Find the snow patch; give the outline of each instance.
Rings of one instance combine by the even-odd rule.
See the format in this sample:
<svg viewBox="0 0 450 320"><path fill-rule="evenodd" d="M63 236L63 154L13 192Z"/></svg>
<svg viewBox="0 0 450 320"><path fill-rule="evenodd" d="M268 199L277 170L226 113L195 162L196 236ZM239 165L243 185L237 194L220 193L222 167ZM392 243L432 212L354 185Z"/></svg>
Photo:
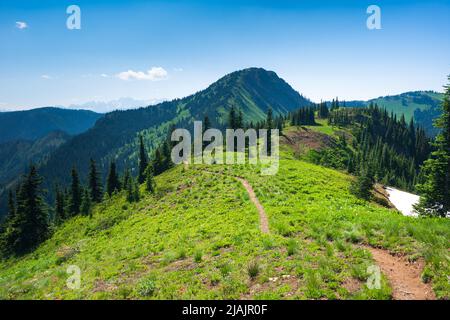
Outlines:
<svg viewBox="0 0 450 320"><path fill-rule="evenodd" d="M418 213L415 211L413 206L419 202L420 196L406 192L390 187L386 187L386 192L387 190L389 200L404 216L408 216L417 217Z"/></svg>

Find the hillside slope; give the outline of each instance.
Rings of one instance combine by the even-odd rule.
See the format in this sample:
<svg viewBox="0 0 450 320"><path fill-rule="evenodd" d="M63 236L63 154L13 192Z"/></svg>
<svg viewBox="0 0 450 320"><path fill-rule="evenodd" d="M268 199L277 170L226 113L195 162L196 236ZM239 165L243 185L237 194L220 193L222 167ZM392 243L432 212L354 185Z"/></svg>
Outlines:
<svg viewBox="0 0 450 320"><path fill-rule="evenodd" d="M122 193L96 207L92 217L77 217L68 221L56 231L53 237L43 244L33 253L21 258L0 263L0 298L81 299L119 298L132 299L334 299L389 299L393 293L384 276L379 289L369 289L364 282L369 278L368 267L375 264L369 251L361 244L387 249L394 253L405 255L412 261L426 261L423 278L430 281L438 298L450 298L450 288L447 277L450 271L447 255L450 236L450 219L414 219L356 198L347 191L352 178L339 172L294 159L291 151L283 151L279 173L274 176L260 176L258 168L247 166L178 166L157 177L157 193L153 195L145 194L139 203L128 204ZM235 176L243 177L251 186L268 216L270 234L261 233L258 211L242 184ZM68 288L66 282L70 275L66 271L69 266L79 266L81 273L81 288L73 290Z"/></svg>
<svg viewBox="0 0 450 320"><path fill-rule="evenodd" d="M34 140L39 139L54 131L63 131L71 135L79 134L92 127L95 123L102 115L91 111L83 110L74 110L48 107L45 108L40 108L24 111L4 112L0 112L0 143L16 140Z"/></svg>

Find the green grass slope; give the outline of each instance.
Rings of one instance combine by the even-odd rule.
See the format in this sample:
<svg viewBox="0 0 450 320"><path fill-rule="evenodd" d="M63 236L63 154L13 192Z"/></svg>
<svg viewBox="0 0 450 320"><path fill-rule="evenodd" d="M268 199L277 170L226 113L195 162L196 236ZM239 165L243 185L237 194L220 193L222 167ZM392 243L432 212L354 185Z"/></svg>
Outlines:
<svg viewBox="0 0 450 320"><path fill-rule="evenodd" d="M370 254L362 244L386 248L393 252L407 255L411 260L425 258L424 280L431 281L438 298L450 298L448 250L450 235L450 221L446 219L417 219L404 217L396 212L357 199L347 191L352 178L342 173L294 159L289 151L283 151L279 173L274 176L261 176L258 168L246 166L178 166L156 178L158 187L156 195L145 195L139 203L128 204L121 193L96 207L92 217L77 217L68 221L56 231L53 237L43 244L32 254L0 263L0 298L9 299L280 299L389 299L392 291L383 277L381 289L371 290L364 284L368 277L367 268L374 263ZM242 185L234 176L243 177L249 181L268 215L271 233L267 235L260 233L258 213ZM70 265L77 265L81 271L81 287L77 290L68 289L66 282L70 275L65 272Z"/></svg>

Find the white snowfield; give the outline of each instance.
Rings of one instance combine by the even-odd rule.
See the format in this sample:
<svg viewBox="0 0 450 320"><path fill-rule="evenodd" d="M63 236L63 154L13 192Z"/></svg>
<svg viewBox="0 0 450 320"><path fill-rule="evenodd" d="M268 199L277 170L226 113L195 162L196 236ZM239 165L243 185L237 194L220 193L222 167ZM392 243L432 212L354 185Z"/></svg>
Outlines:
<svg viewBox="0 0 450 320"><path fill-rule="evenodd" d="M405 216L417 217L418 213L414 210L413 206L419 202L420 196L406 192L390 187L386 187L386 191L387 191L390 202Z"/></svg>

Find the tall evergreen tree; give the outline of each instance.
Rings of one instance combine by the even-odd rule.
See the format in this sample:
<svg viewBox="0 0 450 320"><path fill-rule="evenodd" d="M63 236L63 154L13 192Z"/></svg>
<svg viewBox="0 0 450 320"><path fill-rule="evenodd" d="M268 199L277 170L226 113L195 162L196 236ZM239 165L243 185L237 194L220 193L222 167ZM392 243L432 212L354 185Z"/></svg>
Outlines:
<svg viewBox="0 0 450 320"><path fill-rule="evenodd" d="M160 148L157 148L155 151L154 156L152 162L153 169L154 175L158 175L164 172L165 162L164 157Z"/></svg>
<svg viewBox="0 0 450 320"><path fill-rule="evenodd" d="M146 170L146 188L147 192L152 193L154 193L155 189L155 183L153 175L153 170L152 166L148 166Z"/></svg>
<svg viewBox="0 0 450 320"><path fill-rule="evenodd" d="M442 104L442 115L437 120L435 124L441 130L434 142L435 151L431 155L430 159L426 161L423 167L425 182L418 186L421 196L420 202L417 208L419 212L423 215L439 216L444 217L450 212L450 76L448 77L449 83L445 87L444 100Z"/></svg>
<svg viewBox="0 0 450 320"><path fill-rule="evenodd" d="M243 113L241 109L239 109L237 113L236 122L236 129L242 129L244 128L244 124Z"/></svg>
<svg viewBox="0 0 450 320"><path fill-rule="evenodd" d="M162 144L161 148L162 148L161 154L162 152L163 162L163 171L165 171L173 167L173 164L171 156L171 145L169 140L167 140Z"/></svg>
<svg viewBox="0 0 450 320"><path fill-rule="evenodd" d="M14 217L16 213L15 202L13 194L11 190L10 189L8 196L8 217Z"/></svg>
<svg viewBox="0 0 450 320"><path fill-rule="evenodd" d="M75 166L72 170L71 175L72 180L71 184L70 197L69 210L71 215L76 215L80 213L80 210L82 194L80 182Z"/></svg>
<svg viewBox="0 0 450 320"><path fill-rule="evenodd" d="M270 106L267 112L266 122L267 134L267 154L269 157L272 153L272 138L271 140L272 129L274 129L273 114L273 112L271 107Z"/></svg>
<svg viewBox="0 0 450 320"><path fill-rule="evenodd" d="M148 159L142 135L140 135L139 140L140 140L139 153L139 169L138 182L142 184L145 180L145 171L148 165Z"/></svg>
<svg viewBox="0 0 450 320"><path fill-rule="evenodd" d="M211 128L211 123L209 118L208 115L206 115L204 116L203 125L203 133L209 129Z"/></svg>
<svg viewBox="0 0 450 320"><path fill-rule="evenodd" d="M18 228L14 225L16 217L16 202L13 195L12 191L9 191L8 200L8 213L5 219L0 224L0 256L5 257L9 257L12 253L12 246L14 242L17 237ZM18 187L20 189L20 183ZM18 191L15 193L18 194Z"/></svg>
<svg viewBox="0 0 450 320"><path fill-rule="evenodd" d="M211 123L208 116L206 114L203 121L202 134L203 134L209 129L211 128ZM202 150L204 150L209 143L205 141L203 141L202 144Z"/></svg>
<svg viewBox="0 0 450 320"><path fill-rule="evenodd" d="M140 200L140 183L139 185L138 181L135 181L133 189L133 193L134 199L135 202L139 202Z"/></svg>
<svg viewBox="0 0 450 320"><path fill-rule="evenodd" d="M55 217L54 219L56 224L60 223L66 219L65 208L66 210L65 198L64 193L60 190L58 186L57 185L55 192L55 207L54 212L55 210Z"/></svg>
<svg viewBox="0 0 450 320"><path fill-rule="evenodd" d="M93 202L98 203L102 201L103 197L102 185L100 179L100 175L97 169L95 159L94 161L91 157L90 162L89 182L89 186L91 198Z"/></svg>
<svg viewBox="0 0 450 320"><path fill-rule="evenodd" d="M127 185L126 191L127 193L127 201L131 203L134 202L134 180L132 177Z"/></svg>
<svg viewBox="0 0 450 320"><path fill-rule="evenodd" d="M86 216L90 216L91 215L92 207L92 203L90 195L87 189L85 189L83 195L81 207L81 214Z"/></svg>
<svg viewBox="0 0 450 320"><path fill-rule="evenodd" d="M267 112L266 119L266 125L267 129L274 129L273 112L272 108L270 107L269 107Z"/></svg>
<svg viewBox="0 0 450 320"><path fill-rule="evenodd" d="M232 105L229 112L228 121L228 128L232 129L236 129L238 128L237 123L237 119L236 108L233 106Z"/></svg>
<svg viewBox="0 0 450 320"><path fill-rule="evenodd" d="M122 187L122 189L127 190L130 183L131 178L130 171L128 168L126 168L123 176Z"/></svg>
<svg viewBox="0 0 450 320"><path fill-rule="evenodd" d="M134 202L138 202L140 199L139 182L136 180L132 178L131 177L127 190L127 201L131 203Z"/></svg>
<svg viewBox="0 0 450 320"><path fill-rule="evenodd" d="M116 165L114 161L113 160L110 164L108 177L107 178L107 182L106 186L108 195L110 196L115 192L117 192L121 190L120 180L117 173L116 169Z"/></svg>
<svg viewBox="0 0 450 320"><path fill-rule="evenodd" d="M374 182L375 182L372 170L369 165L368 167L362 169L355 182L351 185L350 190L353 194L363 199L368 200L371 198L371 192L373 188Z"/></svg>
<svg viewBox="0 0 450 320"><path fill-rule="evenodd" d="M35 166L32 165L27 175L21 184L17 197L17 206L14 219L10 222L8 233L5 237L9 252L18 255L29 252L46 239L48 235L49 224L48 221L48 216L43 199L41 187L42 179L38 174Z"/></svg>

